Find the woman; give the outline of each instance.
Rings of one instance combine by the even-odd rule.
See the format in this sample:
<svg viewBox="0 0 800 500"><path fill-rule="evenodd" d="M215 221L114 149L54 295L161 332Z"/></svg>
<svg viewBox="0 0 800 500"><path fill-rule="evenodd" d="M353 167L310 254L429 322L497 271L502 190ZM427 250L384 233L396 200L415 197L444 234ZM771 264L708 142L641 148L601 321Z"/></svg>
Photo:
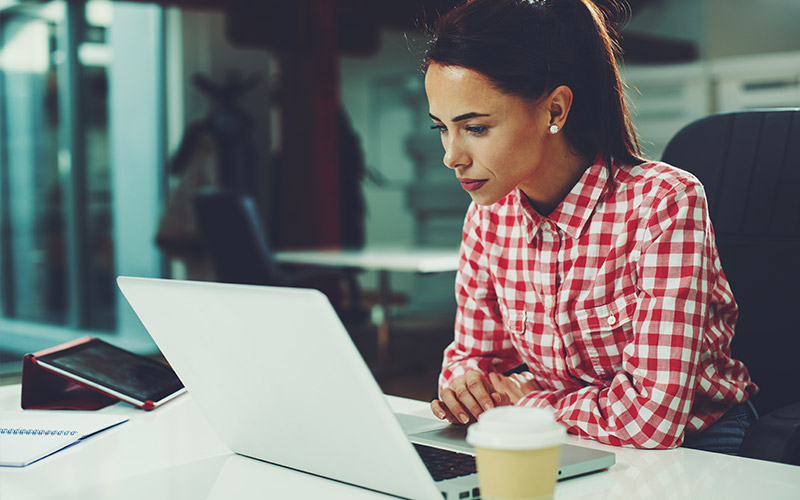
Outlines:
<svg viewBox="0 0 800 500"><path fill-rule="evenodd" d="M757 390L744 365L729 354L738 309L719 261L702 186L694 176L666 164L641 159L615 63L616 48L601 10L588 0L472 0L443 15L434 28L423 64L431 117L445 149L444 161L473 200L466 216L456 286L458 306L454 342L445 349L439 399L430 404L435 416L467 425L490 407L510 404L549 407L570 432L609 444L653 448L685 446L734 453L755 413L747 398ZM503 374L522 365L522 373Z"/></svg>

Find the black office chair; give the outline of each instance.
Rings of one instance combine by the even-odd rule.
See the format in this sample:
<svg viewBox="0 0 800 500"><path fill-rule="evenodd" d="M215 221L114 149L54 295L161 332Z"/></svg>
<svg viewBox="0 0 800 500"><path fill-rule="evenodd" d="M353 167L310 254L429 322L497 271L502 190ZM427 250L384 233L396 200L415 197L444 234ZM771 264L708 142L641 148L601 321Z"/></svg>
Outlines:
<svg viewBox="0 0 800 500"><path fill-rule="evenodd" d="M353 273L333 269L309 268L280 265L275 259L266 234L266 230L255 202L251 196L237 193L229 189L214 187L206 187L197 191L194 201L197 224L206 247L213 261L217 281L227 283L315 288L326 293L345 324L366 319L366 313L359 308L359 289ZM345 306L337 288L343 283L349 294L349 303Z"/></svg>
<svg viewBox="0 0 800 500"><path fill-rule="evenodd" d="M695 174L705 187L722 265L740 309L732 350L733 356L745 363L761 391L752 400L761 416L747 432L740 451L743 456L800 465L800 322L797 315L800 310L800 109L752 110L711 115L689 124L672 138L663 155L664 161Z"/></svg>

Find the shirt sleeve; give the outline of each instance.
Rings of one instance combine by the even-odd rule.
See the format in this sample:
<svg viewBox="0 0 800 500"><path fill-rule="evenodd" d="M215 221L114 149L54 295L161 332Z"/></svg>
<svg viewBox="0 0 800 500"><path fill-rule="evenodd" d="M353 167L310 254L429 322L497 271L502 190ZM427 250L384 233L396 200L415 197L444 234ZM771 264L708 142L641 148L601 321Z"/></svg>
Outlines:
<svg viewBox="0 0 800 500"><path fill-rule="evenodd" d="M553 407L558 420L566 425L572 433L617 446L631 445L642 448L668 448L680 445L693 402L705 328L709 327L708 312L721 274L702 185L695 181L661 194L645 224L640 256L637 266L639 294L633 320L633 338L622 347L622 367L606 387L587 386L575 391L541 391L530 394L517 403L521 405Z"/></svg>
<svg viewBox="0 0 800 500"><path fill-rule="evenodd" d="M503 325L502 317L499 309L483 238L484 234L481 209L472 202L465 219L455 289L457 304L454 341L444 350L443 368L439 380L439 390L446 388L457 377L470 370L476 370L487 374L493 371L502 372L518 366L523 362L507 335Z"/></svg>

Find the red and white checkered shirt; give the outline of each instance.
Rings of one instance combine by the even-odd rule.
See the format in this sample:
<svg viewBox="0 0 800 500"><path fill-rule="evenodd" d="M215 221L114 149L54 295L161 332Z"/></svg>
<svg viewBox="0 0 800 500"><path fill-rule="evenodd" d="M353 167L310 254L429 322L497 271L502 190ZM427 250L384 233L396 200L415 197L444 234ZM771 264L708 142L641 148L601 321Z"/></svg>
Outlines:
<svg viewBox="0 0 800 500"><path fill-rule="evenodd" d="M556 417L570 432L612 445L660 448L680 446L685 432L701 432L733 405L746 400L749 392L757 391L743 363L730 358L730 347L737 315L737 306L719 260L703 187L693 175L661 162L614 168L614 183L608 182L608 168L599 159L586 172L559 206L548 217L540 216L519 189L489 207L472 204L466 214L456 285L458 307L454 342L445 350L440 390L468 370L504 372L525 362L542 390L527 395L516 404L553 408Z"/></svg>

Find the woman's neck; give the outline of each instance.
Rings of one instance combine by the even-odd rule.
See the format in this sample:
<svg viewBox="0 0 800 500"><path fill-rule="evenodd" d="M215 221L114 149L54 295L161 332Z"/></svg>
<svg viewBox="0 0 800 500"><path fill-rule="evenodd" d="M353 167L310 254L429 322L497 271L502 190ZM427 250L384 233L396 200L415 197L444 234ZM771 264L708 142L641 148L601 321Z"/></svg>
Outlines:
<svg viewBox="0 0 800 500"><path fill-rule="evenodd" d="M538 185L532 188L519 186L539 214L546 216L553 212L580 179L587 168L591 165L592 159L578 154L571 148L563 136L557 147L553 148L553 154L543 163L544 170L538 180Z"/></svg>

